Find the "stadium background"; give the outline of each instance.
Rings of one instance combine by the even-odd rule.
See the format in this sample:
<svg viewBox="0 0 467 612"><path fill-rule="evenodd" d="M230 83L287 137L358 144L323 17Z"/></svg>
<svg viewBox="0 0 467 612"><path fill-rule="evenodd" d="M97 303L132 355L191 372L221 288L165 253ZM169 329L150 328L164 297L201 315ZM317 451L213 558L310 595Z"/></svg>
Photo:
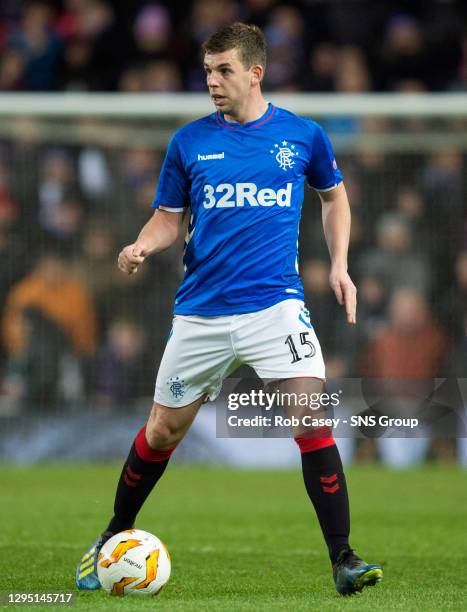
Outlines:
<svg viewBox="0 0 467 612"><path fill-rule="evenodd" d="M360 114L354 100L350 113L315 115L331 135L354 210L349 268L359 289L358 327L349 329L328 285L328 257L322 234L318 197L306 189L301 232L301 271L307 299L325 353L329 377L466 377L467 351L467 304L466 113L404 116L404 96L465 92L467 85L467 8L463 2L277 2L273 0L169 2L112 2L85 0L22 2L3 0L0 10L0 92L7 94L118 92L133 94L178 94L203 92L204 78L199 66L199 43L218 26L237 18L263 26L270 49L265 87L273 101L276 94L317 93L347 94L398 93L399 116L368 114L373 98L365 98ZM148 117L99 118L93 117L93 102L81 99L82 116L43 116L2 111L0 119L0 280L1 339L0 374L0 456L5 461L32 462L50 459L121 459L150 405L154 379L170 326L173 297L181 276L181 244L148 261L137 275L125 278L114 265L121 246L133 241L148 216L167 140L176 127L192 117L187 96L186 116ZM211 408L204 407L190 436L176 453L177 459L254 466L289 466L299 461L290 441L265 441L261 453L253 440L215 440ZM460 439L427 441L414 453L415 441L392 453L371 440L342 442L345 461L381 461L400 466L427 460L467 463L465 445Z"/></svg>

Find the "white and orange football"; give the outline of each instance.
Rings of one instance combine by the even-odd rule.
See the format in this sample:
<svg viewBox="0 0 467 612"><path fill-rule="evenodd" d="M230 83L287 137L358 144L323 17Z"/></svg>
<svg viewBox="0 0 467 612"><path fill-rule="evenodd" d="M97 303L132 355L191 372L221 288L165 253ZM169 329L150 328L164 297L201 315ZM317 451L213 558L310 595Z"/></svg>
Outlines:
<svg viewBox="0 0 467 612"><path fill-rule="evenodd" d="M170 557L166 547L154 534L138 529L131 529L119 533L113 536L103 545L98 556L97 571L102 587L110 594L114 596L133 595L157 595L169 580L171 569Z"/></svg>

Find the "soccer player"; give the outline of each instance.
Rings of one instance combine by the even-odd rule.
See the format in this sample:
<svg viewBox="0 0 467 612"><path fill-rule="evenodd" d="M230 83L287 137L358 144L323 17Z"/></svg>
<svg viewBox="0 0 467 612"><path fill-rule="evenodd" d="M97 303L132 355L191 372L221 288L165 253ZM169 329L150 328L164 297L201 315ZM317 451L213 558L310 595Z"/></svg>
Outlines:
<svg viewBox="0 0 467 612"><path fill-rule="evenodd" d="M96 571L98 550L111 535L133 527L138 512L167 467L171 455L191 425L202 403L217 396L223 380L241 364L250 364L261 378L310 393L321 392L325 371L321 349L305 307L297 262L297 240L305 180L320 194L324 232L331 258L330 282L339 303L344 305L348 324L356 323L356 289L346 270L350 225L350 207L329 140L320 125L266 102L260 89L266 65L266 43L260 28L236 22L215 32L204 45L204 64L209 92L217 112L182 127L170 140L153 205L156 210L134 243L121 250L117 264L124 273L134 274L147 257L167 248L177 240L185 212L190 215L184 253L185 275L176 295L173 326L157 376L154 401L147 423L136 436L118 482L113 516L104 532L80 560L75 578L79 589L96 589L100 587ZM296 435L295 440L300 450L306 490L314 507L329 552L336 589L343 595L352 594L382 579L382 566L366 564L349 546L349 504L342 464L331 430L315 436Z"/></svg>

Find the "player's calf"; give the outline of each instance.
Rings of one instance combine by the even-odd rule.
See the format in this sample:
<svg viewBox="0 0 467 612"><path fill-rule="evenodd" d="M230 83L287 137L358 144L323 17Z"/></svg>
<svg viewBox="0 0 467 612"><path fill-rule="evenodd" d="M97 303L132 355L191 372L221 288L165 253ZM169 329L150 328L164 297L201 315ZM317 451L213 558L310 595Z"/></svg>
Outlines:
<svg viewBox="0 0 467 612"><path fill-rule="evenodd" d="M333 576L337 592L343 595L349 595L362 591L364 587L374 585L382 579L382 567L376 564L370 565L357 556L350 547L348 542L350 526L349 504L345 477L339 453L330 429L325 427L294 438L301 452L304 482L309 496L315 508L328 549L333 569Z"/></svg>
<svg viewBox="0 0 467 612"><path fill-rule="evenodd" d="M177 444L169 448L155 449L148 444L147 437L147 426L145 426L137 434L121 473L117 488L114 506L114 515L106 530L116 533L132 527L140 509L154 487L165 471L171 456Z"/></svg>
<svg viewBox="0 0 467 612"><path fill-rule="evenodd" d="M302 436L297 436L295 440L300 449L302 462L303 479L309 497L315 509L329 553L331 563L335 563L341 551L349 548L350 517L349 512L349 505L346 481L339 453L329 428L324 427Z"/></svg>
<svg viewBox="0 0 467 612"><path fill-rule="evenodd" d="M194 418L202 400L200 400L184 409L173 410L154 403L148 423L137 434L124 465L118 482L114 506L114 515L103 533L81 558L76 570L76 583L79 589L92 590L100 588L97 572L97 559L100 549L107 539L117 533L133 527L137 514L154 487L163 474L175 448L185 434Z"/></svg>

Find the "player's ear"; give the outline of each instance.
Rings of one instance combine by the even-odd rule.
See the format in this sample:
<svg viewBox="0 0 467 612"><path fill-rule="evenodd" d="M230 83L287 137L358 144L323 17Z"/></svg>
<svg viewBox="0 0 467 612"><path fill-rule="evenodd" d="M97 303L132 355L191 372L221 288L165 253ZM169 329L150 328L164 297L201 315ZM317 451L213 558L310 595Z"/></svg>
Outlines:
<svg viewBox="0 0 467 612"><path fill-rule="evenodd" d="M264 74L264 70L262 66L258 64L257 65L253 65L251 68L251 83L254 85L260 84L262 80Z"/></svg>

